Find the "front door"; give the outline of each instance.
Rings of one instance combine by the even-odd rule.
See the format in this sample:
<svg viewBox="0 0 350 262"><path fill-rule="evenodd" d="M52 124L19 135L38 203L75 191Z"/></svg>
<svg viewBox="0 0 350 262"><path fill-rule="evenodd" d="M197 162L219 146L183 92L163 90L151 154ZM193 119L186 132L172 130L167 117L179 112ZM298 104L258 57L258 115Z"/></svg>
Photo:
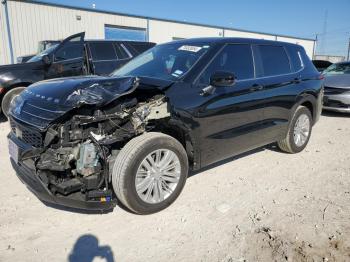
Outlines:
<svg viewBox="0 0 350 262"><path fill-rule="evenodd" d="M53 59L52 63L48 68L46 76L47 79L53 78L73 76L82 75L84 66L84 37L85 33L80 33L71 36L65 39L56 49L53 55Z"/></svg>
<svg viewBox="0 0 350 262"><path fill-rule="evenodd" d="M192 127L195 137L199 137L197 144L199 148L202 167L248 150L262 143L263 139L259 136L259 132L262 128L261 123L264 101L260 98L261 88L257 83L254 76L254 66L251 46L248 44L228 44L222 48L211 62L199 77L193 88L189 88L179 91L182 95L182 101L190 100L191 107L186 110L190 113L193 120ZM236 83L232 86L215 88L213 92L209 94L203 94L201 90L210 85L210 78L213 73L218 71L225 71L234 73L236 77Z"/></svg>

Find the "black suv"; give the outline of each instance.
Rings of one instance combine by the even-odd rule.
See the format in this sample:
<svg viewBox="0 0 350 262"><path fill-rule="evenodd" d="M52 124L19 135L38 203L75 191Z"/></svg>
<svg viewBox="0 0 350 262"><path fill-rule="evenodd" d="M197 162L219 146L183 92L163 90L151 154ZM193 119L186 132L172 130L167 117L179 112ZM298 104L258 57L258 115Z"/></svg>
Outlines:
<svg viewBox="0 0 350 262"><path fill-rule="evenodd" d="M131 61L107 77L90 76L43 81L32 85L15 98L10 110L10 121L12 130L8 137L11 162L19 178L43 201L74 207L89 209L110 209L119 201L134 212L142 214L157 212L167 207L177 198L184 186L189 170L197 170L224 159L264 145L276 142L281 150L290 153L298 153L305 148L309 140L313 126L319 119L323 94L323 80L301 46L282 42L235 38L204 38L200 39L183 40L156 46Z"/></svg>
<svg viewBox="0 0 350 262"><path fill-rule="evenodd" d="M55 45L59 44L62 41L60 40L42 40L44 41L39 41L38 46L37 53L35 54L21 56L17 57L17 63L24 63L28 61L30 59L36 55L41 53L52 46Z"/></svg>
<svg viewBox="0 0 350 262"><path fill-rule="evenodd" d="M115 69L120 67L141 53L154 46L154 43L144 42L122 41L96 40L84 40L84 33L80 33L71 36L60 42L53 45L30 59L25 63L0 66L0 100L2 112L7 115L11 100L28 86L38 81L55 78L84 75L108 75Z"/></svg>

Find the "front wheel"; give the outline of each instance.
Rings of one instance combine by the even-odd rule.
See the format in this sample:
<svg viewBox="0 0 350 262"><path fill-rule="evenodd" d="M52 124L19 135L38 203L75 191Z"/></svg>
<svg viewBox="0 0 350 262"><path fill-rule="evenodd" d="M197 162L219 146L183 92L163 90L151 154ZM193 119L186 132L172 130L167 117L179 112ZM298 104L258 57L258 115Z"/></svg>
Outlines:
<svg viewBox="0 0 350 262"><path fill-rule="evenodd" d="M137 137L133 139L125 145L119 153L117 157L113 168L112 179L113 188L120 202L125 206L134 212L140 214L149 214L157 212L166 208L174 202L181 192L186 182L188 171L188 160L186 152L182 145L174 138L161 133L151 132Z"/></svg>
<svg viewBox="0 0 350 262"><path fill-rule="evenodd" d="M286 138L278 142L278 145L281 150L290 153L298 153L302 151L307 145L311 135L312 127L312 118L310 110L304 106L299 106L296 110L290 124Z"/></svg>
<svg viewBox="0 0 350 262"><path fill-rule="evenodd" d="M17 87L13 89L12 89L5 94L2 101L1 108L4 115L8 118L8 115L10 107L11 101L22 92L25 88L26 87Z"/></svg>

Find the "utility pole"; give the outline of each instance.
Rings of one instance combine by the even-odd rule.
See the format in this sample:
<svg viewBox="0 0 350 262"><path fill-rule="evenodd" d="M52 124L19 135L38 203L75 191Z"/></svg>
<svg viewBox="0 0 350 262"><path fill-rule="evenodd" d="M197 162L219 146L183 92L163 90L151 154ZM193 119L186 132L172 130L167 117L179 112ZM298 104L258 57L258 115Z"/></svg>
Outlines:
<svg viewBox="0 0 350 262"><path fill-rule="evenodd" d="M316 50L318 42L318 34L316 34L316 35L313 47L313 55L312 59L315 60L316 52Z"/></svg>
<svg viewBox="0 0 350 262"><path fill-rule="evenodd" d="M347 57L347 61L349 61L350 55L350 36L349 39L348 48Z"/></svg>
<svg viewBox="0 0 350 262"><path fill-rule="evenodd" d="M324 19L323 30L322 32L319 51L319 54L324 55L326 50L327 34L328 17L328 9L325 10Z"/></svg>
<svg viewBox="0 0 350 262"><path fill-rule="evenodd" d="M1 3L4 7L5 16L6 32L7 30L8 45L10 53L10 59L12 65L14 62L14 56L12 42L11 32L10 23L9 13L8 9L7 0L2 0ZM0 10L1 13L3 11L1 10Z"/></svg>

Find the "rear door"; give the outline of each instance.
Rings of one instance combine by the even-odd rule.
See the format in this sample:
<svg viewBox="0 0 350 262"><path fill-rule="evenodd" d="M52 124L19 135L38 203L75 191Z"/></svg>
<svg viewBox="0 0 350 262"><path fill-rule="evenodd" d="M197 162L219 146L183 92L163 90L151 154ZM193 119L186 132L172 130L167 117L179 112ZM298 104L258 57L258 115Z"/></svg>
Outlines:
<svg viewBox="0 0 350 262"><path fill-rule="evenodd" d="M257 80L262 87L261 95L265 100L263 116L264 129L263 131L266 143L273 142L284 137L287 131L291 110L296 101L298 89L302 89L303 84L300 78L300 71L303 66L301 60L295 62L300 65L295 71L287 50L284 46L274 45L254 45L253 47L254 57L256 65L256 72Z"/></svg>
<svg viewBox="0 0 350 262"><path fill-rule="evenodd" d="M51 78L72 76L81 75L83 74L84 60L84 40L85 32L76 34L69 37L62 41L56 49L53 55L53 59L52 64L48 67L47 71L46 78Z"/></svg>
<svg viewBox="0 0 350 262"><path fill-rule="evenodd" d="M118 67L118 59L114 44L113 42L107 41L105 42L90 42L88 43L88 47L90 51L90 55L89 62L90 60L90 65L92 68L92 72L97 75L108 75Z"/></svg>

